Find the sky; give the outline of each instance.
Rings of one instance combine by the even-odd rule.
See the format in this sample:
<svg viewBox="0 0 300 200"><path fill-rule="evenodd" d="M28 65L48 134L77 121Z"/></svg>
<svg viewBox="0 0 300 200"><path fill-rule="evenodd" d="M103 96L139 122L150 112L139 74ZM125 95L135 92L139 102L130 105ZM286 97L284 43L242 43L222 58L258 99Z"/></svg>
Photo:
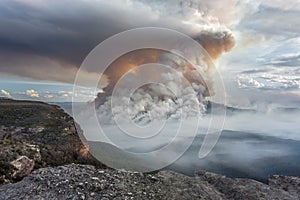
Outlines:
<svg viewBox="0 0 300 200"><path fill-rule="evenodd" d="M217 0L213 1L199 0L182 1L178 0L79 0L75 1L69 0L0 0L0 95L11 98L20 99L38 100L52 102L67 102L72 100L73 82L80 65L89 52L97 45L109 37L122 31L140 27L163 27L173 29L189 35L203 45L214 61L224 80L229 104L240 106L253 106L257 101L269 103L273 102L286 105L300 104L300 0ZM95 98L96 93L83 87L78 94L82 96L82 101L87 101ZM96 75L91 72L85 71L87 79Z"/></svg>

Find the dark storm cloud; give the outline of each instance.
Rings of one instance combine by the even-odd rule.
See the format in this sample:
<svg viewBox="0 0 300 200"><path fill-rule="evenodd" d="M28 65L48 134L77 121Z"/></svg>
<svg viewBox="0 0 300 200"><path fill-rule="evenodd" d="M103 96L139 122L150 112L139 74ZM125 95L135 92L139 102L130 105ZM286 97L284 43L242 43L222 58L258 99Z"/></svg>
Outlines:
<svg viewBox="0 0 300 200"><path fill-rule="evenodd" d="M23 2L9 1L2 1L0 5L1 20L0 21L0 50L16 53L38 55L65 61L71 64L79 65L86 54L99 42L105 38L122 30L122 27L114 26L111 25L112 21L108 21L100 15L94 16L96 11L87 6L82 2L74 3L70 1L64 1L64 3L51 3L45 7L41 5L31 6ZM75 10L65 10L65 6L71 6Z"/></svg>
<svg viewBox="0 0 300 200"><path fill-rule="evenodd" d="M68 82L72 83L78 68L83 60L92 49L102 41L111 36L127 29L146 26L156 26L170 28L178 30L198 39L203 44L213 58L218 58L222 52L230 50L234 43L233 37L229 30L215 23L207 21L212 16L198 16L197 20L202 22L196 26L194 21L194 16L190 14L199 12L194 8L188 8L188 14L176 13L170 14L167 10L166 4L164 10L154 8L144 3L137 1L126 1L122 0L108 1L85 1L81 0L77 1L65 0L60 1L30 0L2 0L0 4L0 73L5 73L37 79ZM179 9L182 9L180 1L171 3Z"/></svg>

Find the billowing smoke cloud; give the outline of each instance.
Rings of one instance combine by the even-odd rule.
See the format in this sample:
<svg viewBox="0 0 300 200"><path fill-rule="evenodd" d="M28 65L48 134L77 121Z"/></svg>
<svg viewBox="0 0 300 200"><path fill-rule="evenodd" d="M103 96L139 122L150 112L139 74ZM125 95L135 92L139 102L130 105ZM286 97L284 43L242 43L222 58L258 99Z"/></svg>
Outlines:
<svg viewBox="0 0 300 200"><path fill-rule="evenodd" d="M214 59L218 58L222 53L230 50L234 44L234 40L231 32L226 26L231 25L230 21L234 18L234 12L225 12L231 15L227 17L218 15L220 8L218 4L204 3L204 1L187 2L179 1L152 1L118 0L109 2L105 1L78 1L74 2L69 0L47 2L43 0L34 0L30 1L22 0L5 0L0 2L0 24L1 28L0 33L0 72L44 80L51 80L63 82L72 83L78 68L85 57L96 45L110 36L125 30L132 28L147 26L154 26L170 28L180 31L189 35L199 41ZM96 75L86 71L87 79ZM231 4L233 7L237 4L232 0ZM216 9L212 8L217 5Z"/></svg>
<svg viewBox="0 0 300 200"><path fill-rule="evenodd" d="M205 109L202 103L207 88L202 80L197 73L194 73L199 79L194 78L192 83L188 82L184 79L184 66L180 66L182 70L174 71L164 71L161 69L156 72L156 71L150 68L142 69L140 73L139 69L134 70L134 74L129 74L119 83L112 96L111 91L106 91L110 93L99 93L96 102L99 106L98 113L101 117L102 120L104 117L110 120L114 117L114 119L118 118L124 120L133 120L137 122L141 121L145 123L148 121L166 118L178 119L182 117L186 118L196 116L204 112ZM157 72L160 80L159 84L152 84L142 85L134 91L132 95L127 96L132 86L132 83L138 82L146 73L149 76L156 76ZM160 59L166 62L170 61L168 57L170 55L163 55ZM178 66L181 63L176 63L172 58L174 68ZM114 113L111 113L111 109L113 109ZM191 75L194 72L190 72Z"/></svg>
<svg viewBox="0 0 300 200"><path fill-rule="evenodd" d="M176 152L175 159L177 155L176 149L162 152L170 155L167 160L164 155L155 155L155 151L149 154L150 158L141 157L141 155L128 156L127 151L137 152L158 149L163 145L174 140L180 140L186 137L187 141L192 141L194 135L197 134L198 120L205 114L205 96L209 95L210 77L210 64L206 54L202 55L197 52L186 50L186 53L191 53L187 57L195 62L189 62L175 53L175 47L174 52L157 51L152 49L131 52L116 60L104 73L107 77L109 81L109 85L105 88L103 93L100 93L95 101L97 107L92 103L80 108L75 107L74 116L84 131L84 136L88 142L88 144L93 155L100 159L106 157L113 162L117 162L113 156L121 157L126 160L127 166L121 164L111 165L114 167L120 167L128 169L141 170L139 167L145 165L147 170L158 169L173 162L172 152ZM103 142L111 144L113 148L117 147L121 150L125 150L121 155L110 150L104 151L99 155L95 149L103 149L103 143L97 143L95 147L95 142ZM136 66L137 60L142 64L146 61L152 61L147 65ZM170 148L180 149L185 148L185 144L181 144L176 148L171 145ZM118 74L114 72L125 72ZM176 41L181 45L180 40ZM132 158L138 161L131 161ZM135 55L139 55L136 60ZM121 67L118 71L116 67Z"/></svg>
<svg viewBox="0 0 300 200"><path fill-rule="evenodd" d="M202 55L196 55L194 51L187 52L190 60L188 61L172 52L150 49L143 49L134 51L124 55L111 64L104 73L109 81L108 85L103 92L99 93L95 101L100 120L109 122L117 118L119 119L147 123L147 121L162 119L176 119L193 117L202 115L206 109L204 103L205 97L213 95L213 85L212 78L210 73L212 65L211 61L206 54ZM149 80L154 83L143 85L140 80ZM165 69L159 65L171 67L169 69ZM148 66L147 63L155 63ZM138 86L134 91L131 90Z"/></svg>
<svg viewBox="0 0 300 200"><path fill-rule="evenodd" d="M213 59L216 59L220 57L222 53L227 52L229 52L234 46L234 39L233 35L229 32L220 32L213 34L212 34L209 32L203 32L200 36L196 37L195 36L195 40L199 42L208 53Z"/></svg>

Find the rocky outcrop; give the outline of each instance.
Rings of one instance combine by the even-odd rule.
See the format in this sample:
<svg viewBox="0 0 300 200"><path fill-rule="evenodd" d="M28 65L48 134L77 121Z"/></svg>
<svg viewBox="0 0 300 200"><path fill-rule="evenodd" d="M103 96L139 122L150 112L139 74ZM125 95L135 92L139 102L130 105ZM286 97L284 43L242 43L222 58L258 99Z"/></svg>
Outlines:
<svg viewBox="0 0 300 200"><path fill-rule="evenodd" d="M272 175L269 179L269 185L273 188L286 191L292 195L299 198L297 199L300 199L300 179L299 177L283 176L276 175Z"/></svg>
<svg viewBox="0 0 300 200"><path fill-rule="evenodd" d="M1 148L0 155L0 185L20 180L32 170L32 164L27 166L28 170L23 169L20 171L17 159L24 161L25 157L32 161L34 169L45 167L50 167L74 163L91 164L101 168L105 166L100 163L89 154L87 149L81 141L78 134L82 130L76 130L75 123L72 117L65 113L60 107L40 102L23 101L19 101L8 99L0 99L0 144Z"/></svg>
<svg viewBox="0 0 300 200"><path fill-rule="evenodd" d="M35 171L18 183L5 185L0 188L0 199L181 199L179 200L188 199L188 200L195 199L257 199L281 199L299 199L299 184L300 178L294 177L285 177L283 176L270 178L270 186L256 181L248 179L235 179L227 178L221 175L205 172L197 172L196 177L190 177L170 171L163 171L153 174L146 174L109 169L99 170L92 166L72 164L53 168L44 168Z"/></svg>
<svg viewBox="0 0 300 200"><path fill-rule="evenodd" d="M0 140L1 151L0 152L0 184L7 183L20 180L21 179L32 171L32 166L37 166L36 164L41 162L41 158L40 149L38 145L29 144L24 142L18 141L4 140ZM30 165L25 165L29 167L26 167L22 165L22 161L26 161L27 160L31 160ZM29 172L24 173L20 173L17 171L24 171L20 169L23 168L30 168Z"/></svg>

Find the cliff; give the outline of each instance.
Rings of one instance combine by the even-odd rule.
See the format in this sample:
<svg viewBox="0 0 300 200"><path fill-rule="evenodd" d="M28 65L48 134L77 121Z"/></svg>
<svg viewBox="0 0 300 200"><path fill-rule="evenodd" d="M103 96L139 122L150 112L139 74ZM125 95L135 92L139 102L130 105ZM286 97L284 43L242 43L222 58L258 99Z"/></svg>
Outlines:
<svg viewBox="0 0 300 200"><path fill-rule="evenodd" d="M105 167L90 155L78 136L77 132L82 130L76 130L74 120L59 107L41 102L21 101L6 99L0 99L0 143L1 147L0 156L0 184L15 182L21 179L33 170L37 168L63 165L72 163L91 164L100 167Z"/></svg>

